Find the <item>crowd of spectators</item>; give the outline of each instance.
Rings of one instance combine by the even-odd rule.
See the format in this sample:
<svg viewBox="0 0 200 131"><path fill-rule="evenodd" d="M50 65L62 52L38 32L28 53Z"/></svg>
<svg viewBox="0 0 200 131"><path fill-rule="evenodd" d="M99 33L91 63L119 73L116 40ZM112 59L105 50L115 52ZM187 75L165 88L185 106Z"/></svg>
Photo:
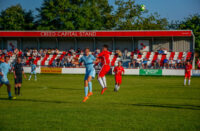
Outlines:
<svg viewBox="0 0 200 131"><path fill-rule="evenodd" d="M188 61L192 62L193 60L193 53L189 59L186 59L183 57L179 59L171 59L170 57L168 60L166 56L163 60L162 60L157 57L156 59L152 61L151 59L151 62L148 58L144 57L146 58L134 58L134 54L138 55L142 55L144 53L140 50L139 50L136 48L132 53L130 57L130 62L128 64L128 68L144 68L142 69L152 68L156 69L163 68L180 69L185 68L185 64L187 60ZM159 48L161 49L157 50L157 54L162 56L163 55L167 55L168 50L164 48Z"/></svg>
<svg viewBox="0 0 200 131"><path fill-rule="evenodd" d="M139 56L137 55L141 55L145 52L136 48L135 50L131 52L131 55L128 55L129 52L127 48L125 48L122 53L120 50L116 49L115 53L120 54L118 57L123 61L128 59L128 64L127 62L123 63L123 66L127 68L157 68L174 68L176 69L185 67L185 61L186 61L184 57L181 58L183 59L175 59L177 60L172 59L168 59L166 58L162 60L157 58L157 59L152 62L147 58L141 58L143 57L138 58L134 58L134 55ZM30 63L35 61L36 59L40 59L45 57L47 55L58 55L59 53L59 56L64 52L57 49L42 49L36 50L38 49L25 49L24 51L17 49L12 50L14 51L10 51L8 52L5 48L4 50L0 50L0 56L10 55L10 56L14 55L22 58L22 64L26 66L30 65ZM55 58L49 66L54 67L77 67L77 65L72 64L74 58L84 54L84 51L80 49L76 50L72 48L68 50L63 50L66 52L63 56L62 58L58 57ZM168 51L167 50L162 48L157 51L159 56L160 55L166 55ZM100 53L100 49L96 49L92 54L96 56ZM188 60L192 61L193 57L193 56ZM200 66L200 62L198 60L199 64ZM26 61L29 60L29 62Z"/></svg>

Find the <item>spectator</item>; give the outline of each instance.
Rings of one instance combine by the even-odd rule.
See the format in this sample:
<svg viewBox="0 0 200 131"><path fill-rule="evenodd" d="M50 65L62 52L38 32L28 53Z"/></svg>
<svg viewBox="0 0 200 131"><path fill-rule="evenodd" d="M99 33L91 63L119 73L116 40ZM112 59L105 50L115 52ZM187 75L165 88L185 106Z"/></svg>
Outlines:
<svg viewBox="0 0 200 131"><path fill-rule="evenodd" d="M136 68L136 59L134 59L134 56L131 56L131 62L127 63L129 64L129 68L131 68L131 64L133 68Z"/></svg>
<svg viewBox="0 0 200 131"><path fill-rule="evenodd" d="M125 47L123 54L123 58L126 59L127 59L128 51L127 47L126 49Z"/></svg>
<svg viewBox="0 0 200 131"><path fill-rule="evenodd" d="M147 62L148 62L147 58L144 58L142 64L142 68L145 69L147 68Z"/></svg>
<svg viewBox="0 0 200 131"><path fill-rule="evenodd" d="M158 50L158 54L164 54L164 52L161 48Z"/></svg>
<svg viewBox="0 0 200 131"><path fill-rule="evenodd" d="M197 69L200 69L200 59L198 57L197 64Z"/></svg>
<svg viewBox="0 0 200 131"><path fill-rule="evenodd" d="M164 68L169 68L169 62L167 58L166 57L163 61Z"/></svg>
<svg viewBox="0 0 200 131"><path fill-rule="evenodd" d="M174 67L173 64L174 62L172 58L170 58L169 61L169 68L173 68Z"/></svg>
<svg viewBox="0 0 200 131"><path fill-rule="evenodd" d="M157 58L153 64L155 69L161 68L160 67L160 60L158 59Z"/></svg>

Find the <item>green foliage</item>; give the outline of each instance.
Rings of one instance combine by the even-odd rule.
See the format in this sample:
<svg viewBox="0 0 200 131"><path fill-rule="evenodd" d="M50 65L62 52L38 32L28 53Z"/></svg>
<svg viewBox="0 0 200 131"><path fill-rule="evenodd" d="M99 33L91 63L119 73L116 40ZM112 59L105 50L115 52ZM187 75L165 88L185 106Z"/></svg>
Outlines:
<svg viewBox="0 0 200 131"><path fill-rule="evenodd" d="M192 15L186 18L182 21L178 21L172 22L170 26L168 26L172 29L191 30L193 31L195 38L195 50L200 53L200 15L198 14L194 14L196 15Z"/></svg>
<svg viewBox="0 0 200 131"><path fill-rule="evenodd" d="M92 0L77 0L73 1L67 0L45 0L40 9L36 9L39 11L39 16L38 25L39 23L38 29L51 30L93 30L110 29L112 28L112 24L111 24L110 20L112 17L110 14L112 10L112 6L109 5L107 0L98 0L100 1Z"/></svg>
<svg viewBox="0 0 200 131"><path fill-rule="evenodd" d="M1 12L0 21L0 29L5 30L28 30L32 29L43 30L110 30L114 29L125 30L161 30L166 29L167 22L166 18L162 18L156 13L148 15L148 10L142 11L140 10L141 6L135 3L135 0L130 0L126 1L122 0L116 0L116 9L111 5L109 5L108 0L44 0L44 1L40 8L37 8L38 14L35 19L34 25L33 22L33 18L31 10L27 12L22 9L20 5L12 6ZM143 16L146 14L146 17Z"/></svg>
<svg viewBox="0 0 200 131"><path fill-rule="evenodd" d="M168 22L166 18L161 18L158 13L151 14L145 17L143 16L146 14L148 14L148 10L142 11L140 10L141 6L136 4L135 5L135 0L130 0L126 1L122 0L117 0L116 3L117 7L118 7L115 15L116 17L117 26L116 28L120 30L163 30L167 28Z"/></svg>
<svg viewBox="0 0 200 131"><path fill-rule="evenodd" d="M26 12L26 11L22 9L22 7L18 4L19 5L12 6L1 12L0 17L0 29L3 30L29 30L33 29L33 19L32 12L30 11Z"/></svg>

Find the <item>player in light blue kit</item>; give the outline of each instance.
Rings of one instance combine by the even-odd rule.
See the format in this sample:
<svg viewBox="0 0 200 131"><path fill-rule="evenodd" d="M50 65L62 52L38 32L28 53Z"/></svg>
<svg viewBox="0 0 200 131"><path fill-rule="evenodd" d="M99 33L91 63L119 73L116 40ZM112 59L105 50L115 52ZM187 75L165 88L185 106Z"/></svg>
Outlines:
<svg viewBox="0 0 200 131"><path fill-rule="evenodd" d="M35 77L35 81L37 81L36 70L36 66L32 61L31 64L31 73L29 79L30 81L33 73Z"/></svg>
<svg viewBox="0 0 200 131"><path fill-rule="evenodd" d="M89 54L90 50L89 48L86 48L85 51L84 57L83 55L79 60L78 62L78 60L74 62L73 63L77 65L83 62L86 68L86 71L84 80L84 84L85 96L83 102L87 102L86 101L89 97L89 96L93 95L92 90L92 81L91 83L92 78L95 78L95 74L94 63L93 63L96 59L93 55ZM89 94L88 91L88 86L89 88Z"/></svg>
<svg viewBox="0 0 200 131"><path fill-rule="evenodd" d="M9 56L6 56L5 59L5 63L4 60L1 60L0 69L0 89L3 85L4 83L7 87L8 97L10 99L16 99L16 97L12 97L11 92L11 86L7 77L8 74L11 69L11 67L9 63L8 64L9 60Z"/></svg>

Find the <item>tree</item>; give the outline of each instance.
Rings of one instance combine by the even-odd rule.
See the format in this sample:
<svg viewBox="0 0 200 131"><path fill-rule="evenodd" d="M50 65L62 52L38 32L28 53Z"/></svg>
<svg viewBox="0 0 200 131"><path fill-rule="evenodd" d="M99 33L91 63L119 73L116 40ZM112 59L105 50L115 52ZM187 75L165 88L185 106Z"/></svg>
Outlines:
<svg viewBox="0 0 200 131"><path fill-rule="evenodd" d="M192 30L194 34L195 38L195 51L199 52L200 54L200 14L193 14L195 15L191 15L183 20L184 21L178 21L172 22L169 26L170 29L187 30Z"/></svg>
<svg viewBox="0 0 200 131"><path fill-rule="evenodd" d="M136 5L135 0L130 0L126 1L122 0L117 0L115 3L117 6L118 7L115 13L117 26L116 24L116 29L123 30L163 30L167 28L168 24L168 22L166 18L161 18L159 14L157 13L151 14L145 17L143 15L148 13L148 10L142 11L140 10L141 6L137 4Z"/></svg>
<svg viewBox="0 0 200 131"><path fill-rule="evenodd" d="M97 0L99 1L93 0L45 0L43 3L41 8L37 9L39 13L38 18L39 18L37 22L38 26L38 29L49 30L93 30L110 29L113 27L112 14L111 16L112 6L109 5L107 0Z"/></svg>
<svg viewBox="0 0 200 131"><path fill-rule="evenodd" d="M33 29L34 25L33 23L33 19L34 19L31 11L26 12L26 11L22 9L21 5L17 4L18 5L12 6L1 12L0 17L0 29L3 30L29 30Z"/></svg>

